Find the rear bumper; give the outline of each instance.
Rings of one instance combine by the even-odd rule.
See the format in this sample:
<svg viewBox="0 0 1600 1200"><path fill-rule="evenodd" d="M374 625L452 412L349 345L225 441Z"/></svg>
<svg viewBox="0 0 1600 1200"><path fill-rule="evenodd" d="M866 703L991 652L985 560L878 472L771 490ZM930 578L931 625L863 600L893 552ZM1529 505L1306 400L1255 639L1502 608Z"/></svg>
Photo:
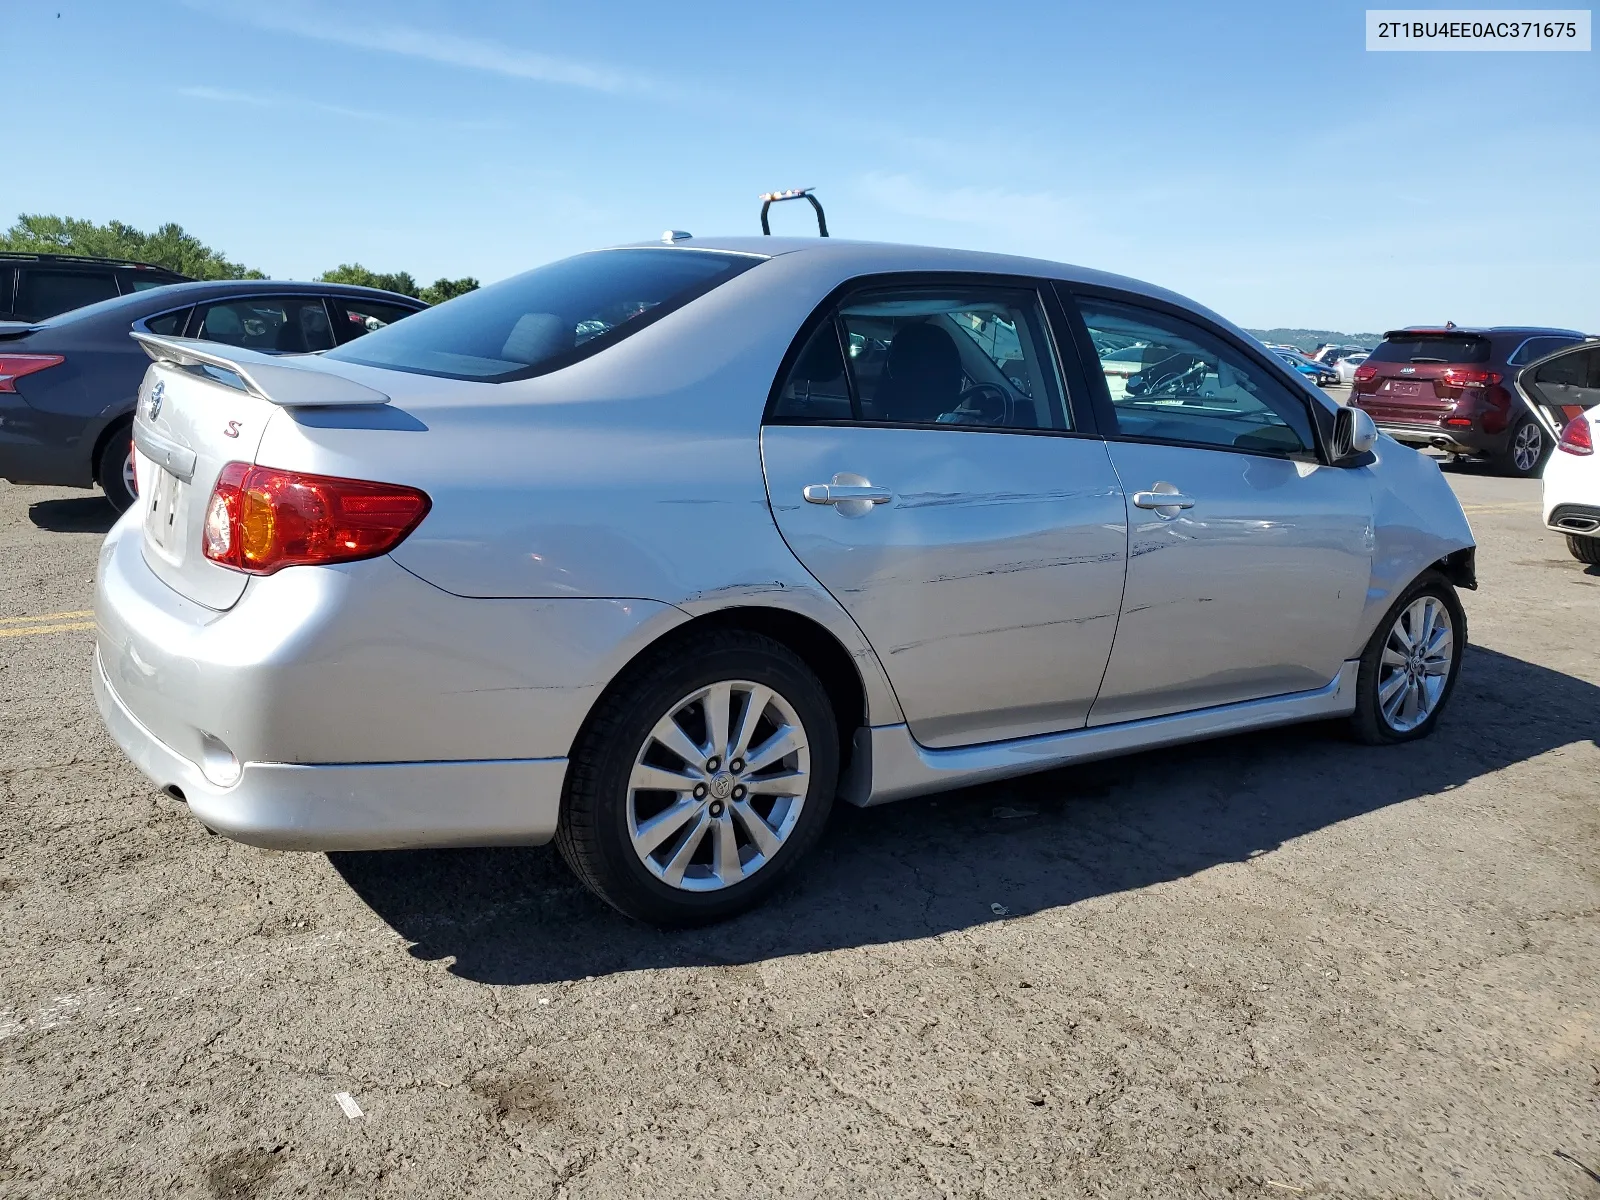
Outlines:
<svg viewBox="0 0 1600 1200"><path fill-rule="evenodd" d="M1403 444L1420 448L1431 448L1455 454L1472 455L1487 455L1495 452L1503 438L1466 428L1446 429L1437 424L1427 425L1416 425L1376 419L1378 429Z"/></svg>
<svg viewBox="0 0 1600 1200"><path fill-rule="evenodd" d="M105 725L123 752L159 787L179 794L206 827L248 844L286 850L365 850L431 846L541 844L550 840L556 830L566 759L332 764L244 763L231 787L215 784L199 766L167 746L140 722L113 689L96 650L94 670L94 692Z"/></svg>

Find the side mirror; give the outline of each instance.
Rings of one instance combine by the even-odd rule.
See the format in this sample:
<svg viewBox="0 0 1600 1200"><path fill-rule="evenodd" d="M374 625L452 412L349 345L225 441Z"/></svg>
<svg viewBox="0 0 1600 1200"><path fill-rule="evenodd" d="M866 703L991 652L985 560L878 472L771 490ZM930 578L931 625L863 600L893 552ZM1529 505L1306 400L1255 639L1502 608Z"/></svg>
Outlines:
<svg viewBox="0 0 1600 1200"><path fill-rule="evenodd" d="M1378 430L1369 414L1363 410L1348 406L1341 406L1336 415L1335 426L1330 449L1333 462L1338 463L1366 454L1374 447L1378 437Z"/></svg>

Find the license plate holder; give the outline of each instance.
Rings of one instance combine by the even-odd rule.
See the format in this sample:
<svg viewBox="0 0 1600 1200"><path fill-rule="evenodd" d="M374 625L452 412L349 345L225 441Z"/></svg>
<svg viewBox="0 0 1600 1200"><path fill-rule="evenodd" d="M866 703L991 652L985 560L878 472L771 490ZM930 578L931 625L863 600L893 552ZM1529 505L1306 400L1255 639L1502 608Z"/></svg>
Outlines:
<svg viewBox="0 0 1600 1200"><path fill-rule="evenodd" d="M1420 381L1402 380L1392 381L1390 388L1390 394L1397 397L1406 398L1415 398L1421 395L1423 385Z"/></svg>
<svg viewBox="0 0 1600 1200"><path fill-rule="evenodd" d="M144 521L146 533L157 549L169 557L176 557L181 531L176 523L183 489L183 481L164 468L151 463L153 477L143 499L146 504Z"/></svg>

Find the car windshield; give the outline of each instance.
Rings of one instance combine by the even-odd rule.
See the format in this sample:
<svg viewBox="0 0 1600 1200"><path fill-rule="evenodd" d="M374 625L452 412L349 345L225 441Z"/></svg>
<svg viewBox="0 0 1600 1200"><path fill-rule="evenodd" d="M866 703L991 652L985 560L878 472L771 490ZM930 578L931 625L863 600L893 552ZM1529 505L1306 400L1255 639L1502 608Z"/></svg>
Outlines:
<svg viewBox="0 0 1600 1200"><path fill-rule="evenodd" d="M679 248L641 248L592 252L565 259L463 295L327 353L328 358L427 375L492 383L554 371L606 348L764 260L759 257Z"/></svg>
<svg viewBox="0 0 1600 1200"><path fill-rule="evenodd" d="M1404 335L1387 339L1370 354L1370 361L1394 363L1482 363L1490 360L1490 343L1488 339L1474 336L1450 335Z"/></svg>

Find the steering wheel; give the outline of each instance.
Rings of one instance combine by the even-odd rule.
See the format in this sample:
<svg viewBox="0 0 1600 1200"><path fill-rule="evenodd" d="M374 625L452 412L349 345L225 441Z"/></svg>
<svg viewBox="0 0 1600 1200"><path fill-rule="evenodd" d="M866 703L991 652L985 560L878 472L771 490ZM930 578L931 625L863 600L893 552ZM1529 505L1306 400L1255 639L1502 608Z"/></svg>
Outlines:
<svg viewBox="0 0 1600 1200"><path fill-rule="evenodd" d="M1010 426L1014 416L1014 399L1002 385L981 381L964 389L960 395L957 407L939 418L942 423L995 426Z"/></svg>

